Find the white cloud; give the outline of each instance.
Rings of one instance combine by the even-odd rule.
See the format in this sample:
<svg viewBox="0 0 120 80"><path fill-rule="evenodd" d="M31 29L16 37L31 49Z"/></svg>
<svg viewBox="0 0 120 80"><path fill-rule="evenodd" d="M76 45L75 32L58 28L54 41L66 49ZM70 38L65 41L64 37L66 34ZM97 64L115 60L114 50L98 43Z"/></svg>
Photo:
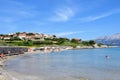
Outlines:
<svg viewBox="0 0 120 80"><path fill-rule="evenodd" d="M75 14L75 12L72 8L68 7L64 7L66 8L57 9L55 12L54 16L52 16L51 20L54 21L58 22L57 21L59 22L60 21L67 21L71 19Z"/></svg>
<svg viewBox="0 0 120 80"><path fill-rule="evenodd" d="M67 32L55 33L55 35L60 37L64 37L75 34L84 33L86 31L77 31L75 32Z"/></svg>
<svg viewBox="0 0 120 80"><path fill-rule="evenodd" d="M81 22L89 22L98 20L112 15L118 13L120 13L120 11L118 10L113 10L115 11L105 13L97 16L91 16L85 17L80 19Z"/></svg>

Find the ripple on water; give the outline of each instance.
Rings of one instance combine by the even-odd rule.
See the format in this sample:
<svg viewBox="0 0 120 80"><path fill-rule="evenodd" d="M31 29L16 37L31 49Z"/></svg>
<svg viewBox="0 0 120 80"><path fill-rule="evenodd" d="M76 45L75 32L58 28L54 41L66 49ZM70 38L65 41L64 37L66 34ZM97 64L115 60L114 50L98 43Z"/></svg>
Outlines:
<svg viewBox="0 0 120 80"><path fill-rule="evenodd" d="M120 75L119 77L120 71L120 57L119 59L120 54L119 52L120 48L118 49L112 48L108 48L110 49L94 49L78 50L74 50L64 51L59 54L55 53L49 54L39 54L29 55L10 60L6 63L8 63L8 66L4 67L9 71L12 71L18 73L16 74L21 73L18 75L18 79L22 80L31 80L29 79L36 80L73 80L120 80ZM111 58L108 60L105 59L106 54L107 56L108 54ZM24 76L24 79L23 78Z"/></svg>

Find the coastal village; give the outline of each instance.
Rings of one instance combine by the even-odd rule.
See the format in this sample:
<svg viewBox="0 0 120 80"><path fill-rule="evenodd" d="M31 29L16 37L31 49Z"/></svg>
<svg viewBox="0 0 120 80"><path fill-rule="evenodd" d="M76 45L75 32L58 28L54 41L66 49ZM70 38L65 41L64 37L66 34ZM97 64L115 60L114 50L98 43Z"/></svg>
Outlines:
<svg viewBox="0 0 120 80"><path fill-rule="evenodd" d="M20 32L15 32L17 33L4 34L0 34L0 38L1 40L5 40L9 39L16 38L16 37L22 39L35 40L44 40L46 38L51 38L51 39L57 36L53 35L45 34L34 33Z"/></svg>
<svg viewBox="0 0 120 80"><path fill-rule="evenodd" d="M0 34L0 41L3 42L10 42L8 43L15 42L21 42L18 40L25 41L29 41L27 42L34 41L40 41L38 42L45 41L47 39L49 40L48 43L51 39L53 43L51 44L45 43L48 44L48 45L37 47L33 46L13 46L5 45L5 46L1 44L0 49L0 57L4 56L3 55L3 54L6 55L12 55L27 52L38 52L36 51L45 52L50 52L59 51L71 49L75 48L76 49L94 48L101 48L99 47L104 48L109 46L104 45L100 45L100 46L96 43L93 41L86 42L81 40L82 39L73 38L71 41L67 38L57 38L57 36L56 35L42 34L36 33L30 32L32 33L22 32L15 32L17 33L4 34ZM65 42L69 42L73 44L74 42L75 46L76 47L71 46L71 44L66 46L67 45L60 45L59 47L58 43L56 46L57 41L58 42L60 42L59 44L61 44ZM77 45L79 44L84 44L83 46ZM29 43L24 43L27 44ZM55 45L52 44L54 43ZM68 44L70 43L65 43ZM40 43L39 45L41 45Z"/></svg>
<svg viewBox="0 0 120 80"><path fill-rule="evenodd" d="M30 48L23 46L25 47L21 46L23 47L17 46L0 46L0 57L3 57L5 55L12 55L23 54L25 52L34 52L32 51L36 52L34 51L49 52L59 51L69 49L73 48L69 46L70 47L62 46L55 46L49 47L51 46L39 47L40 48L36 47L38 48L32 47L33 48L29 47ZM16 38L21 40L25 40L40 41L45 41L43 40L47 38L52 39L57 37L54 35L45 34L33 33L19 32L15 33L5 34L0 34L0 40L3 41L4 40L5 41L10 40Z"/></svg>

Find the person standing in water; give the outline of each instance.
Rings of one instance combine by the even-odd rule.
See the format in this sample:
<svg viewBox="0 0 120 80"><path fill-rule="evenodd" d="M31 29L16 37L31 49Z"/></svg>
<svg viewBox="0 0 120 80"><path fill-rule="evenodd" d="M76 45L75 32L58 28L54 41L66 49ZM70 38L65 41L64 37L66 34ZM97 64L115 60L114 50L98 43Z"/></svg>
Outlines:
<svg viewBox="0 0 120 80"><path fill-rule="evenodd" d="M107 59L111 58L107 55L104 57Z"/></svg>

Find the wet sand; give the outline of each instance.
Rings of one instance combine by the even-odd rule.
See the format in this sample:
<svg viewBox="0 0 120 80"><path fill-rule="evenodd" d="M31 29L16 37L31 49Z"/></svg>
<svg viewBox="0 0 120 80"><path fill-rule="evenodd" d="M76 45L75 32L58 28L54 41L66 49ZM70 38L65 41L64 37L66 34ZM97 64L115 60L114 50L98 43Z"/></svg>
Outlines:
<svg viewBox="0 0 120 80"><path fill-rule="evenodd" d="M4 66L6 66L6 64L4 62L11 59L21 56L23 56L29 54L34 54L39 52L40 53L49 53L49 51L45 52L41 51L34 51L30 52L26 52L23 54L18 55L6 56L2 58L0 58L0 80L19 80L10 75L10 73L8 73L5 69L4 71Z"/></svg>
<svg viewBox="0 0 120 80"><path fill-rule="evenodd" d="M4 62L11 59L21 56L28 54L28 51L27 53L18 55L6 56L2 58L0 58L0 80L18 80L16 79L12 76L11 77L10 73L8 73L5 69L4 71L4 66L6 66L6 64ZM30 55L30 52L29 53ZM31 51L31 53L32 53L32 52Z"/></svg>
<svg viewBox="0 0 120 80"><path fill-rule="evenodd" d="M0 80L16 80L14 79L13 78L7 71L2 68L5 68L3 67L7 65L4 64L5 61L16 57L19 55L15 55L13 56L7 56L3 58L0 58Z"/></svg>

